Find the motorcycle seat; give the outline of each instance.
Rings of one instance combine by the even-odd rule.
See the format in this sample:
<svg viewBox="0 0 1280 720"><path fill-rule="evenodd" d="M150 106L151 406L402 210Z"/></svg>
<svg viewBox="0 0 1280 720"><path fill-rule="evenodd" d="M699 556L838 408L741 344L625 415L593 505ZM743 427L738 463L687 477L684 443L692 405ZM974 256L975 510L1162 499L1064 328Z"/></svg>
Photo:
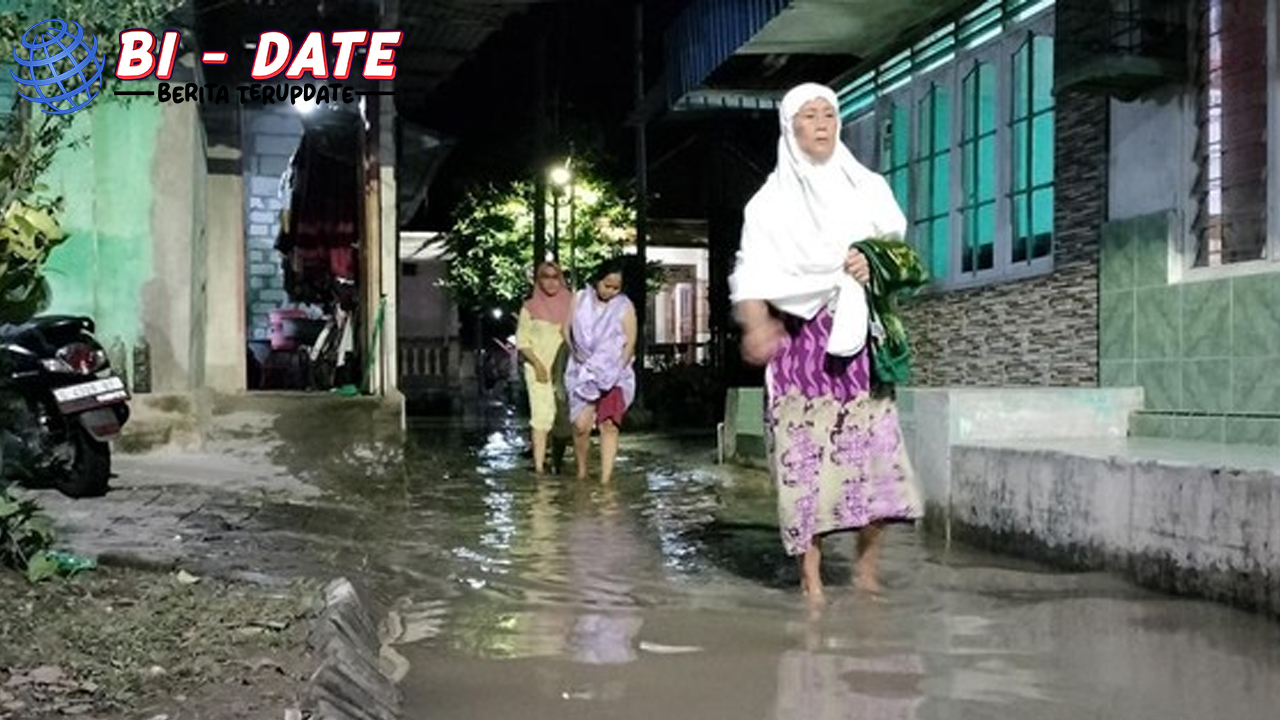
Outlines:
<svg viewBox="0 0 1280 720"><path fill-rule="evenodd" d="M94 328L92 320L84 316L61 315L36 316L22 323L0 325L0 342L42 346L52 339L73 333L77 334L83 330L92 333Z"/></svg>

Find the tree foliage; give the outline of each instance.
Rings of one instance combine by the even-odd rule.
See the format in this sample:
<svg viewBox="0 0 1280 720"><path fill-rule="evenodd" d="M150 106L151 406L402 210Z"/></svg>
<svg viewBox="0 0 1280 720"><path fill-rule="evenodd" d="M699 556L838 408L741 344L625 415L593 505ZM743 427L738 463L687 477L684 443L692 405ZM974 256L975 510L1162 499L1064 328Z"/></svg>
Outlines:
<svg viewBox="0 0 1280 720"><path fill-rule="evenodd" d="M0 4L0 48L7 50L15 45L21 33L34 24L52 18L63 19L81 24L86 33L97 36L102 51L110 58L122 31L129 29L159 29L160 25L168 21L173 13L184 5L186 0L11 0Z"/></svg>
<svg viewBox="0 0 1280 720"><path fill-rule="evenodd" d="M513 182L472 187L460 204L446 240L448 267L445 284L454 302L463 310L492 309L512 310L528 295L532 280L534 232L534 191L531 182ZM558 196L549 190L545 201L548 252L552 248L556 222L555 202L559 202L559 260L566 273L579 288L594 267L604 259L619 255L634 238L635 211L631 202L607 184L576 167L573 187Z"/></svg>

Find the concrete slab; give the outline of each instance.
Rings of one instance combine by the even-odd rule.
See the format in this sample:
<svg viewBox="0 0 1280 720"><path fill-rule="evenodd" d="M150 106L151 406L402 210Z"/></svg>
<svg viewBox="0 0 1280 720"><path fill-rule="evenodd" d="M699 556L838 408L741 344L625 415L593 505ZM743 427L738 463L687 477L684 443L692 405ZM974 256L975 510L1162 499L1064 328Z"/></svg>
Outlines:
<svg viewBox="0 0 1280 720"><path fill-rule="evenodd" d="M1264 472L1280 475L1280 450L1270 447L1139 437L1047 437L1022 439L981 439L964 441L967 446L1024 450L1042 450L1069 454L1098 459L1116 459L1132 462L1153 462L1168 467L1177 466Z"/></svg>
<svg viewBox="0 0 1280 720"><path fill-rule="evenodd" d="M1033 441L963 445L953 448L953 511L950 532L963 539L990 548L1078 568L1118 570L1149 587L1208 598L1279 614L1280 542L1280 464L1263 449L1223 452L1224 445L1141 440L1133 441Z"/></svg>

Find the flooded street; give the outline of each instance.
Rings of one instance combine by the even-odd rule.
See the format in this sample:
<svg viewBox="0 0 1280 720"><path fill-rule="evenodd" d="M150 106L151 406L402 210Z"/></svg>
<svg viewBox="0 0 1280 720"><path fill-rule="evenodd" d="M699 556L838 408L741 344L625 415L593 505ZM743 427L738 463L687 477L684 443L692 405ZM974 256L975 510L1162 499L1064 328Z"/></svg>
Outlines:
<svg viewBox="0 0 1280 720"><path fill-rule="evenodd" d="M384 660L402 688L409 720L632 718L804 720L827 718L973 720L981 719L1274 720L1280 703L1280 623L1215 604L1152 594L1108 574L1066 573L945 543L908 527L891 527L880 570L885 593L879 601L851 589L852 537L828 544L824 558L829 604L819 614L808 611L798 593L798 568L781 550L768 478L762 471L716 465L712 439L625 435L613 487L561 477L536 478L530 469L521 423L500 410L483 422L430 421L414 426L407 441L395 434L348 432L336 441L333 427L358 428L357 416L327 407L252 432L248 415L222 415L225 432L202 455L164 454L121 461L119 488L103 501L80 505L47 493L42 497L63 521L68 547L82 552L115 550L156 565L269 583L303 575L325 580L341 575L354 582L384 624Z"/></svg>
<svg viewBox="0 0 1280 720"><path fill-rule="evenodd" d="M883 561L884 597L877 602L848 588L851 539L828 557L829 604L820 614L807 611L797 594L795 565L783 556L770 520L771 505L762 473L714 465L714 449L704 440L626 439L613 488L562 478L536 478L528 468L520 426L506 422L488 430L468 430L443 422L417 427L402 460L357 453L322 475L327 495L344 498L345 509L273 519L340 541L320 553L359 583L388 615L389 653L400 676L410 719L655 717L797 719L824 718L984 718L1273 719L1280 704L1280 626L1262 618L1211 604L1152 595L1106 575L1068 574L941 544L909 528L894 528Z"/></svg>

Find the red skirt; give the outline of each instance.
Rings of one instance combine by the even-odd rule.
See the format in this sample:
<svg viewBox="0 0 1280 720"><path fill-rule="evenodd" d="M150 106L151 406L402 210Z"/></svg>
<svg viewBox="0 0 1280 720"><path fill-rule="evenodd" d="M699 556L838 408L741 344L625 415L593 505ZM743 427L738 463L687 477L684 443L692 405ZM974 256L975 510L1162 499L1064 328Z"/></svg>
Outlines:
<svg viewBox="0 0 1280 720"><path fill-rule="evenodd" d="M626 410L626 405L623 393L620 387L615 386L600 398L596 407L596 422L598 426L607 420L613 422L615 426L621 426Z"/></svg>

